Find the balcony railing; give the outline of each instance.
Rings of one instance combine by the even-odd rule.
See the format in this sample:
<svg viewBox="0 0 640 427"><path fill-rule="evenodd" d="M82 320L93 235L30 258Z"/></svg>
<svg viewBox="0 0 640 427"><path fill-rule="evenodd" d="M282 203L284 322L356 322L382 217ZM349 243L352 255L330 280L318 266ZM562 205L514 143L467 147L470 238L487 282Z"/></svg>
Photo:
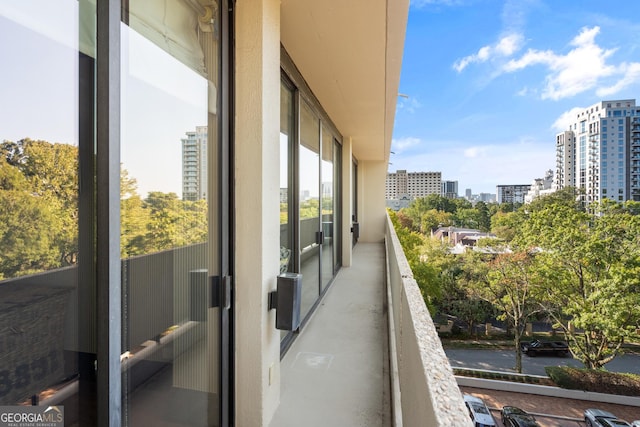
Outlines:
<svg viewBox="0 0 640 427"><path fill-rule="evenodd" d="M390 220L387 216L386 237L387 279L389 307L390 333L390 359L393 388L393 399L392 406L397 412L400 407L402 426L462 426L471 425L460 391L428 310Z"/></svg>

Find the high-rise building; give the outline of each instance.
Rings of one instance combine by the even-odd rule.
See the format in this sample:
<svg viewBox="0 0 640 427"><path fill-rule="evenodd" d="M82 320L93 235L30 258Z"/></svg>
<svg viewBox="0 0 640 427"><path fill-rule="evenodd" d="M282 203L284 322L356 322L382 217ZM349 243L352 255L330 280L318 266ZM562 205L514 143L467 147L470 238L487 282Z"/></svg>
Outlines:
<svg viewBox="0 0 640 427"><path fill-rule="evenodd" d="M466 189L465 190L465 198L470 201L471 201L472 197L472 189L468 188Z"/></svg>
<svg viewBox="0 0 640 427"><path fill-rule="evenodd" d="M407 194L413 198L424 197L431 194L441 194L442 179L441 178L441 172L408 172L405 170L398 170L394 173L387 173L385 193L387 201L397 199L402 195Z"/></svg>
<svg viewBox="0 0 640 427"><path fill-rule="evenodd" d="M458 181L442 181L442 190L441 195L446 198L454 199L458 198Z"/></svg>
<svg viewBox="0 0 640 427"><path fill-rule="evenodd" d="M186 138L181 139L182 143L182 199L193 201L207 198L207 139L208 135L207 126L196 126L196 130L192 131L186 132Z"/></svg>
<svg viewBox="0 0 640 427"><path fill-rule="evenodd" d="M574 133L570 131L565 131L556 135L556 171L554 185L557 189L561 189L567 186L574 186L575 144Z"/></svg>
<svg viewBox="0 0 640 427"><path fill-rule="evenodd" d="M529 184L525 185L496 185L497 195L497 203L524 203L524 198L527 193L530 189L532 185Z"/></svg>
<svg viewBox="0 0 640 427"><path fill-rule="evenodd" d="M558 188L572 186L582 189L584 193L583 200L587 203L607 198L615 201L640 200L640 108L636 107L634 98L599 102L578 112L566 131L556 135L556 184Z"/></svg>

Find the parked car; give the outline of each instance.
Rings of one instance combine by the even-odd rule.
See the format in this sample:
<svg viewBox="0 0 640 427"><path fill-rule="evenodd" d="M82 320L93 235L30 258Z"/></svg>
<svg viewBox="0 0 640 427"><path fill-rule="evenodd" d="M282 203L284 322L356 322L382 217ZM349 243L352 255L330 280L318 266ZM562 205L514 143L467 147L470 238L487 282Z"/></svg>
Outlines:
<svg viewBox="0 0 640 427"><path fill-rule="evenodd" d="M585 423L587 427L632 427L629 423L616 417L615 415L610 412L601 409L589 408L584 411L584 415Z"/></svg>
<svg viewBox="0 0 640 427"><path fill-rule="evenodd" d="M502 424L506 427L540 427L536 420L534 416L521 409L517 407L511 406L504 406L501 411Z"/></svg>
<svg viewBox="0 0 640 427"><path fill-rule="evenodd" d="M640 427L640 420L636 420L631 423L631 426L633 427Z"/></svg>
<svg viewBox="0 0 640 427"><path fill-rule="evenodd" d="M548 341L535 340L531 341L524 341L520 344L522 352L529 356L548 355L567 356L569 353L569 348L567 343L563 341Z"/></svg>
<svg viewBox="0 0 640 427"><path fill-rule="evenodd" d="M475 427L492 427L496 426L495 421L489 410L485 404L482 399L468 394L464 394L463 397L466 406L468 410Z"/></svg>

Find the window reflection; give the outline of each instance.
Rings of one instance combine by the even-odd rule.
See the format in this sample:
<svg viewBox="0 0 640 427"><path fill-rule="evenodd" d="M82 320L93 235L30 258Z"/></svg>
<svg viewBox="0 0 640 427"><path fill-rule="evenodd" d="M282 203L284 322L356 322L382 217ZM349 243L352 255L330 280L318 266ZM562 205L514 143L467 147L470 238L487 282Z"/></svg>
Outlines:
<svg viewBox="0 0 640 427"><path fill-rule="evenodd" d="M302 287L301 316L306 316L319 296L319 245L317 240L320 223L320 197L319 193L320 183L319 157L320 143L319 120L305 101L301 102L300 113L299 179L300 197L299 205L300 229L300 254L301 272L303 276Z"/></svg>
<svg viewBox="0 0 640 427"><path fill-rule="evenodd" d="M291 147L293 132L293 93L283 82L281 85L281 105L280 109L281 113L280 124L280 248L280 274L289 271L293 271L292 258L292 253L291 200L291 191L292 171L290 159L292 152Z"/></svg>
<svg viewBox="0 0 640 427"><path fill-rule="evenodd" d="M210 230L217 230L216 201L218 110L218 3L175 0L146 1L129 0L128 25L122 24L122 48L121 189L121 234L123 265L123 352L127 360L123 388L123 417L133 426L208 425L218 417L218 309L209 307L209 277L217 272L218 239Z"/></svg>
<svg viewBox="0 0 640 427"><path fill-rule="evenodd" d="M0 73L0 240L0 405L35 404L68 405L67 423L77 422L78 416L71 401L78 398L73 386L77 382L78 322L77 299L78 295L79 229L78 187L80 86L94 79L92 75L81 74L80 61L93 61L91 49L92 34L80 34L78 18L82 9L87 10L86 2L74 0L47 2L25 0L20 2L0 2L0 57L5 59ZM80 38L87 43L81 48ZM93 145L93 140L83 142Z"/></svg>

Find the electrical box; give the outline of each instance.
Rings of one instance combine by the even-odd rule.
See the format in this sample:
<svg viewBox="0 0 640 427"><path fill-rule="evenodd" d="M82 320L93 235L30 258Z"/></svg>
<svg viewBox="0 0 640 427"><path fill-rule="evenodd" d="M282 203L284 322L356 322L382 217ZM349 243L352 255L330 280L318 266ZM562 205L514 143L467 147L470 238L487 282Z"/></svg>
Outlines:
<svg viewBox="0 0 640 427"><path fill-rule="evenodd" d="M276 300L276 328L281 330L294 331L298 329L301 321L300 317L301 305L302 279L302 274L289 272L280 274L277 278L277 292L275 296Z"/></svg>

